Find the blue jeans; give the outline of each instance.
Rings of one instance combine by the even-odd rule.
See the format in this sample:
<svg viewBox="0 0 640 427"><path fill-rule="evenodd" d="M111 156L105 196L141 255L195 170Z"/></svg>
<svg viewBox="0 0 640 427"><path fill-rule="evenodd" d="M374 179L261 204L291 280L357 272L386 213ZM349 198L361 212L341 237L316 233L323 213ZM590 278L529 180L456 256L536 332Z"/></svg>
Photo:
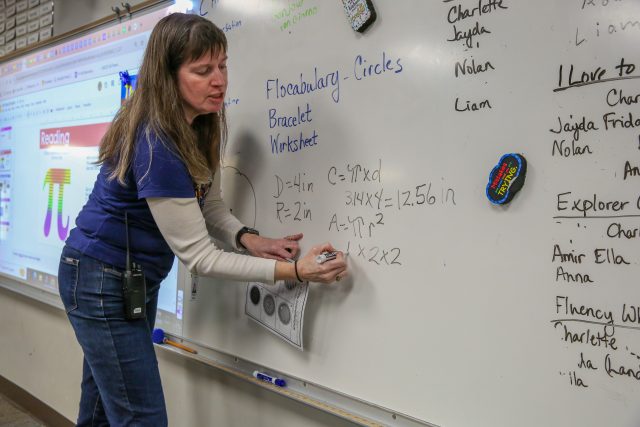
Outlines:
<svg viewBox="0 0 640 427"><path fill-rule="evenodd" d="M167 426L166 410L157 361L151 337L154 325L160 282L147 282L146 319L125 320L122 284L122 270L89 257L74 249L65 246L61 256L58 278L60 295L69 319L84 353L83 371L78 426Z"/></svg>

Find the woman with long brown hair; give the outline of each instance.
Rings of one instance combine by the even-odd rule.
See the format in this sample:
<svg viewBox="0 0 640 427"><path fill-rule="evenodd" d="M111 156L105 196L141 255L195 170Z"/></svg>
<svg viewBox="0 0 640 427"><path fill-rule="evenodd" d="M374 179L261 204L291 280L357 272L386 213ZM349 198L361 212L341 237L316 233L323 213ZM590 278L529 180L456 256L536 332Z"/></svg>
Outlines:
<svg viewBox="0 0 640 427"><path fill-rule="evenodd" d="M138 74L137 89L116 115L101 143L99 161L102 165L91 195L79 215L62 252L59 270L59 290L66 311L84 353L83 379L78 425L167 425L167 416L157 363L151 338L156 312L159 284L171 269L175 253L190 271L199 275L269 283L283 279L329 283L346 275L346 264L342 252L335 260L320 264L315 262L315 255L334 249L329 243L317 246L293 263L286 260L298 257L301 233L273 240L240 223L225 207L220 192L220 159L226 135L224 101L227 85L227 43L223 32L209 21L196 15L172 14L162 19L153 30ZM136 307L128 290L123 292L123 283L140 283L141 277L147 289L140 307ZM222 251L213 244L210 235L226 242L245 254ZM126 273L127 232L134 269L133 275Z"/></svg>

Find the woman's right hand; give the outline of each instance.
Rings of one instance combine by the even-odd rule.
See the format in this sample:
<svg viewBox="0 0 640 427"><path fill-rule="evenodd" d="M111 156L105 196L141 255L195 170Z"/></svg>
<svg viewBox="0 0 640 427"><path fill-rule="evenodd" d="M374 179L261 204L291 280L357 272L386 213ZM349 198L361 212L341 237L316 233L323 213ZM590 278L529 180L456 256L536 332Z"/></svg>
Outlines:
<svg viewBox="0 0 640 427"><path fill-rule="evenodd" d="M308 251L304 256L297 261L297 270L298 274L302 280L307 281L323 283L331 283L335 281L339 281L347 275L347 267L344 253L335 249L331 244L327 243L321 245L315 246ZM332 252L334 251L338 252L336 258L321 264L317 263L316 256L324 252Z"/></svg>

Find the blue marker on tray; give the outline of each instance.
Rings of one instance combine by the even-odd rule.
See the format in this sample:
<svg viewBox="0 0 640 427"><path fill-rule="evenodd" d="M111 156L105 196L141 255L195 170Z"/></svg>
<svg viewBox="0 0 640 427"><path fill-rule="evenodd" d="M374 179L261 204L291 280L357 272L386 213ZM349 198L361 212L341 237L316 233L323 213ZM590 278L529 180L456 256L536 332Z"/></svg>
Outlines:
<svg viewBox="0 0 640 427"><path fill-rule="evenodd" d="M253 372L253 376L258 379L263 381L268 382L280 387L285 387L286 385L286 381L282 379L276 378L264 373L260 372L256 370L256 371Z"/></svg>

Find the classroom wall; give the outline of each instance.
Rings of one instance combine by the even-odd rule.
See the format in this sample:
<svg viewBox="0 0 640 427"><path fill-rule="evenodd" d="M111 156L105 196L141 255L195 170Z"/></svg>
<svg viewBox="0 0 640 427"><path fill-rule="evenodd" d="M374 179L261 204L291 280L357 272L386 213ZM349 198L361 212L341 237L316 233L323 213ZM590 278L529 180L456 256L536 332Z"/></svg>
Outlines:
<svg viewBox="0 0 640 427"><path fill-rule="evenodd" d="M0 336L3 342L0 348L0 375L22 388L69 419L75 421L80 392L82 353L63 311L4 289L0 287ZM158 350L159 365L167 403L170 426L272 426L276 427L299 426L351 426L352 424L282 397L206 366L166 351ZM111 6L120 3L101 0L55 0L54 34L59 35L109 14ZM128 1L132 6L142 1Z"/></svg>
<svg viewBox="0 0 640 427"><path fill-rule="evenodd" d="M111 9L114 5L123 10L122 3L129 3L132 7L146 0L130 0L126 1L106 0L54 0L54 35L59 35L75 29L81 26L105 17L114 13Z"/></svg>

